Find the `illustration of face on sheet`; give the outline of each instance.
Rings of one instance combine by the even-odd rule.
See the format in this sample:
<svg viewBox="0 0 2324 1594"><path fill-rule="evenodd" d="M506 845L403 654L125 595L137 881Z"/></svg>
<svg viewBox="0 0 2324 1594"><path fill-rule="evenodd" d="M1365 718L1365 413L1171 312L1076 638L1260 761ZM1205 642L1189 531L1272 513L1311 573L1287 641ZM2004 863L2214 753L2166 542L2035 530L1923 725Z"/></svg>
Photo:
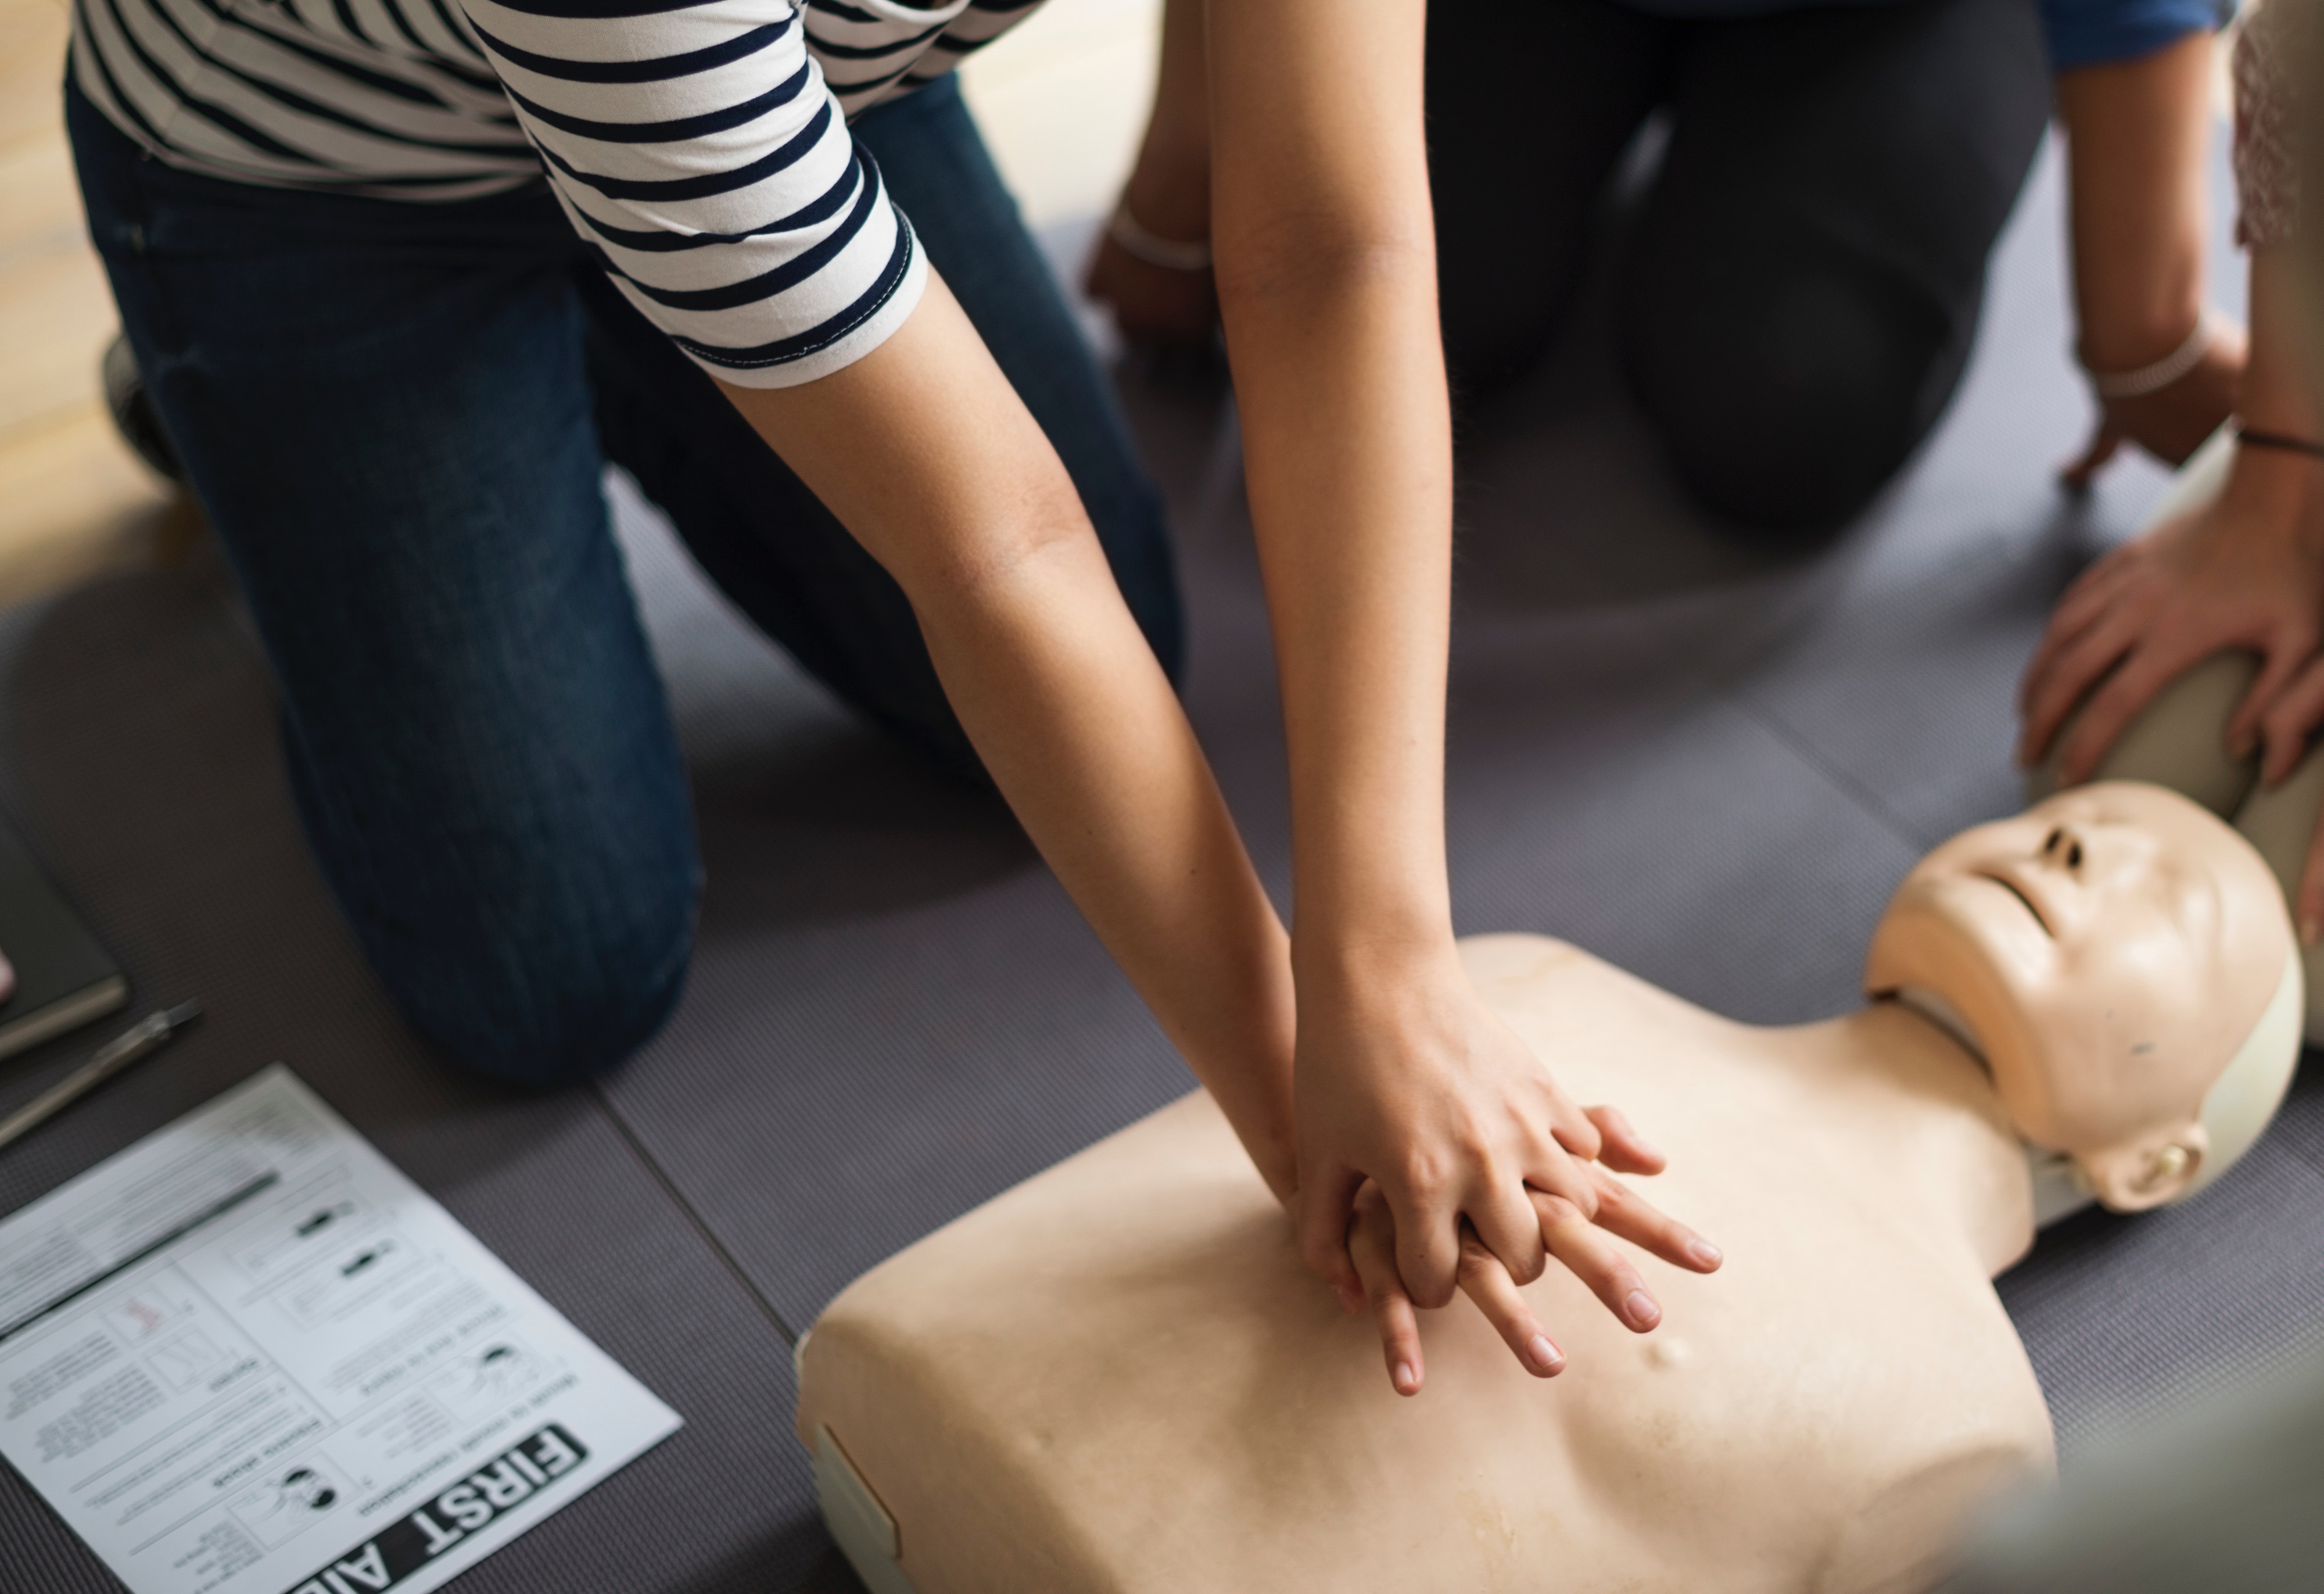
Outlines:
<svg viewBox="0 0 2324 1594"><path fill-rule="evenodd" d="M232 1514L244 1529L269 1549L285 1544L340 1506L347 1497L346 1484L319 1457L307 1457L270 1476L234 1501Z"/></svg>

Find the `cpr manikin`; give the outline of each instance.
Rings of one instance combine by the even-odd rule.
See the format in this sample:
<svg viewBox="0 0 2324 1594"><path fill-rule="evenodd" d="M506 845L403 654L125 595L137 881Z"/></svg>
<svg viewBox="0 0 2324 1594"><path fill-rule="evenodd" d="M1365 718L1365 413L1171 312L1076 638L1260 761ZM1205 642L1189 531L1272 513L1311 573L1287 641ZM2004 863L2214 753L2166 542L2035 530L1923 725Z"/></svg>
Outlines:
<svg viewBox="0 0 2324 1594"><path fill-rule="evenodd" d="M1941 846L1901 885L1872 940L1864 1009L1819 1024L1771 1030L1723 1020L1560 942L1524 935L1471 939L1463 953L1486 997L1584 1099L1616 1100L1670 1155L1654 1200L1719 1238L1727 1263L1707 1277L1640 1257L1665 1310L1659 1329L1636 1336L1555 1266L1524 1294L1568 1354L1561 1376L1531 1376L1474 1311L1428 1313L1426 1388L1406 1400L1388 1387L1372 1330L1300 1266L1287 1222L1208 1098L1198 1092L999 1198L866 1274L833 1302L802 1347L798 1422L835 1532L876 1594L1046 1590L1523 1590L1850 1591L1925 1587L1969 1514L1996 1491L2052 1468L2052 1436L2041 1390L1988 1281L2028 1247L2037 1214L2092 1198L2127 1211L2184 1198L2220 1173L2256 1136L2286 1086L2301 1030L2301 974L2276 883L2246 842L2197 804L2151 786L2086 786Z"/></svg>

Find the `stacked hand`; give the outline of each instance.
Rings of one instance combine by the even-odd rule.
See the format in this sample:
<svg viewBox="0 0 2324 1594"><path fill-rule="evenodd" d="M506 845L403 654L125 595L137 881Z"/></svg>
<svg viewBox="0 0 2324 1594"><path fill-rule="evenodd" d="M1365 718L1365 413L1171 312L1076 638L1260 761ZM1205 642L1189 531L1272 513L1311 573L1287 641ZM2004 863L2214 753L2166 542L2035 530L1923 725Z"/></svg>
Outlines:
<svg viewBox="0 0 2324 1594"><path fill-rule="evenodd" d="M1353 1311L1370 1304L1395 1388L1416 1395L1425 1378L1415 1307L1439 1308L1465 1293L1529 1370L1545 1378L1562 1370L1565 1360L1519 1292L1554 1261L1577 1275L1625 1325L1642 1334L1659 1323L1662 1310L1617 1238L1696 1273L1716 1270L1720 1251L1626 1188L1613 1173L1654 1174L1665 1162L1615 1108L1577 1107L1520 1039L1487 1009L1448 948L1428 970L1384 990L1302 991L1295 1082L1300 1187L1297 1202L1302 1256Z"/></svg>

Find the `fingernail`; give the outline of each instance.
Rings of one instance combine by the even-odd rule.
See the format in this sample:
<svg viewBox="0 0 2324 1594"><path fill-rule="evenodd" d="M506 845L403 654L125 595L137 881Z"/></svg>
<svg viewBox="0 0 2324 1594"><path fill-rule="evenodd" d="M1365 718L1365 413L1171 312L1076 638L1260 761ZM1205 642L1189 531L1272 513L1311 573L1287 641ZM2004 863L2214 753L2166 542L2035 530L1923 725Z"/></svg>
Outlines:
<svg viewBox="0 0 2324 1594"><path fill-rule="evenodd" d="M1626 1315L1632 1325L1642 1330L1650 1329L1659 1322L1662 1314L1658 1303L1643 1289L1634 1291L1625 1299L1624 1307Z"/></svg>
<svg viewBox="0 0 2324 1594"><path fill-rule="evenodd" d="M1687 1254L1695 1264L1705 1269L1716 1268L1723 1260L1723 1253L1716 1246L1706 1240L1697 1237L1690 1240L1686 1246Z"/></svg>
<svg viewBox="0 0 2324 1594"><path fill-rule="evenodd" d="M1392 1379L1399 1394L1408 1395L1415 1394L1418 1387L1418 1379L1416 1371L1408 1362L1398 1361L1393 1369Z"/></svg>
<svg viewBox="0 0 2324 1594"><path fill-rule="evenodd" d="M1555 1372L1563 1364L1564 1359L1561 1352L1545 1335L1536 1334L1527 1342L1526 1350L1528 1358L1536 1368L1545 1376Z"/></svg>

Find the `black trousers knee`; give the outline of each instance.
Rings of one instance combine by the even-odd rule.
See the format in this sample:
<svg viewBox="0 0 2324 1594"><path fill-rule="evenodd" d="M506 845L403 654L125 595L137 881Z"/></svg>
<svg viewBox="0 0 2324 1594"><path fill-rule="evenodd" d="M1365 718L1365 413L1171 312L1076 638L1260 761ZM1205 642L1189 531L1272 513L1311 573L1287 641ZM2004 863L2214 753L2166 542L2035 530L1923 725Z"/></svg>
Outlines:
<svg viewBox="0 0 2324 1594"><path fill-rule="evenodd" d="M1624 369L1683 481L1709 509L1739 527L1774 535L1817 534L1843 524L1861 509L1927 434L1955 389L1976 329L1989 253L2022 186L2049 115L2051 86L2032 0L1895 0L1720 21L1660 16L1606 0L1434 0L1429 21L1427 88L1443 328L1457 394L1476 394L1522 373L1541 356L1571 307L1615 162L1650 114L1667 108L1673 134L1629 241L1617 299Z"/></svg>

